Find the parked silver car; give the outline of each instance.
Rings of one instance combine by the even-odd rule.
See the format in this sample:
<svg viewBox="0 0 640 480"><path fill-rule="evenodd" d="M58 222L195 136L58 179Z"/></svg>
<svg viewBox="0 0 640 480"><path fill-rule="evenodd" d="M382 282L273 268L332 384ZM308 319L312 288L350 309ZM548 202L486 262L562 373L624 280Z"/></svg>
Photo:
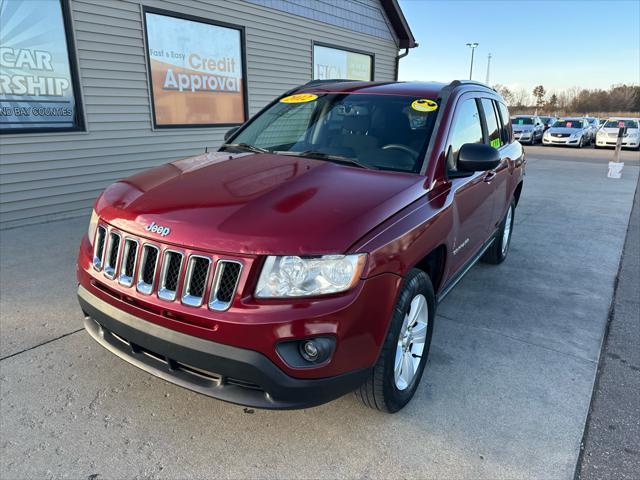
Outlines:
<svg viewBox="0 0 640 480"><path fill-rule="evenodd" d="M594 143L595 142L597 131L599 130L600 126L600 122L598 118L596 117L585 117L589 125L590 133L591 137L589 142Z"/></svg>
<svg viewBox="0 0 640 480"><path fill-rule="evenodd" d="M519 115L511 117L512 127L514 138L522 143L528 143L532 145L541 140L544 132L544 125L540 117L533 115Z"/></svg>
<svg viewBox="0 0 640 480"><path fill-rule="evenodd" d="M589 123L583 118L564 118L555 122L553 126L544 133L543 140L543 145L558 145L571 146L581 148L591 142L591 135Z"/></svg>

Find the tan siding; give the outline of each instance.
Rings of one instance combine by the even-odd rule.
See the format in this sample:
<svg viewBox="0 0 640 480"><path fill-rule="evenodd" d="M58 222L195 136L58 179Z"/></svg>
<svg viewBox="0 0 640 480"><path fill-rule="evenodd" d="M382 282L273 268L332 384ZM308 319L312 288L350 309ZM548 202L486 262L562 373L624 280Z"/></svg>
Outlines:
<svg viewBox="0 0 640 480"><path fill-rule="evenodd" d="M152 130L140 3L136 0L71 0L80 76L88 132L5 135L0 140L0 215L0 226L5 227L86 213L94 198L109 183L149 167L202 152L206 146L214 150L221 142L226 128L172 129ZM312 40L364 50L375 54L375 80L393 80L395 66L396 44L391 40L355 32L273 9L237 0L157 0L146 4L163 9L245 26L249 111L252 115L282 92L311 79ZM378 0L367 0L374 5Z"/></svg>

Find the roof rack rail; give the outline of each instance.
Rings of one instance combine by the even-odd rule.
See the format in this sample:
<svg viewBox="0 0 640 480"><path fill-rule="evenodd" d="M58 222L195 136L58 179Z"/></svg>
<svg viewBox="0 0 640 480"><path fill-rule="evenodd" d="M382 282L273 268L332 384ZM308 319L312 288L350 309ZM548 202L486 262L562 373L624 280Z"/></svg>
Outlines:
<svg viewBox="0 0 640 480"><path fill-rule="evenodd" d="M447 87L452 88L463 85L475 85L482 86L491 90L495 90L495 89L488 85L484 83L478 81L470 80L455 80L450 83Z"/></svg>
<svg viewBox="0 0 640 480"><path fill-rule="evenodd" d="M328 83L349 82L358 82L361 80L341 79L315 79L317 80L312 80L304 84L304 86L318 85Z"/></svg>

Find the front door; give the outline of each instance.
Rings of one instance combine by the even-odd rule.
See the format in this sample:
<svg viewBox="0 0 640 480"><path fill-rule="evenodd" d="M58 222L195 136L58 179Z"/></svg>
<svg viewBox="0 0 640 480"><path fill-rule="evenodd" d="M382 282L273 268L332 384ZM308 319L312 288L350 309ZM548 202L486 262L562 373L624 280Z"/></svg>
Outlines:
<svg viewBox="0 0 640 480"><path fill-rule="evenodd" d="M466 143L484 143L484 135L478 101L473 96L463 96L457 104L448 141L447 154L447 167L453 195L452 201L454 228L454 236L451 248L449 253L451 272L456 272L465 265L482 246L487 240L490 234L494 210L493 199L494 185L493 180L495 176L495 172L476 172L472 174L466 174L457 171L455 164L460 148Z"/></svg>

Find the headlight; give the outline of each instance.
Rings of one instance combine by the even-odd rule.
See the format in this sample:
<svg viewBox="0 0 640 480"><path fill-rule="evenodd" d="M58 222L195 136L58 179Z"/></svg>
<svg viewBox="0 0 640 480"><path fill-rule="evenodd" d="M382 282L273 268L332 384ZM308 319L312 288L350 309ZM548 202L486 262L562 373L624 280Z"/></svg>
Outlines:
<svg viewBox="0 0 640 480"><path fill-rule="evenodd" d="M259 278L255 295L261 298L276 298L310 296L323 295L346 291L354 286L361 274L367 254L354 254L352 255L326 255L318 257L283 256L271 256L267 257Z"/></svg>
<svg viewBox="0 0 640 480"><path fill-rule="evenodd" d="M90 244L93 246L94 239L96 231L98 220L99 218L95 210L92 210L92 212L88 228L88 232L87 233Z"/></svg>

